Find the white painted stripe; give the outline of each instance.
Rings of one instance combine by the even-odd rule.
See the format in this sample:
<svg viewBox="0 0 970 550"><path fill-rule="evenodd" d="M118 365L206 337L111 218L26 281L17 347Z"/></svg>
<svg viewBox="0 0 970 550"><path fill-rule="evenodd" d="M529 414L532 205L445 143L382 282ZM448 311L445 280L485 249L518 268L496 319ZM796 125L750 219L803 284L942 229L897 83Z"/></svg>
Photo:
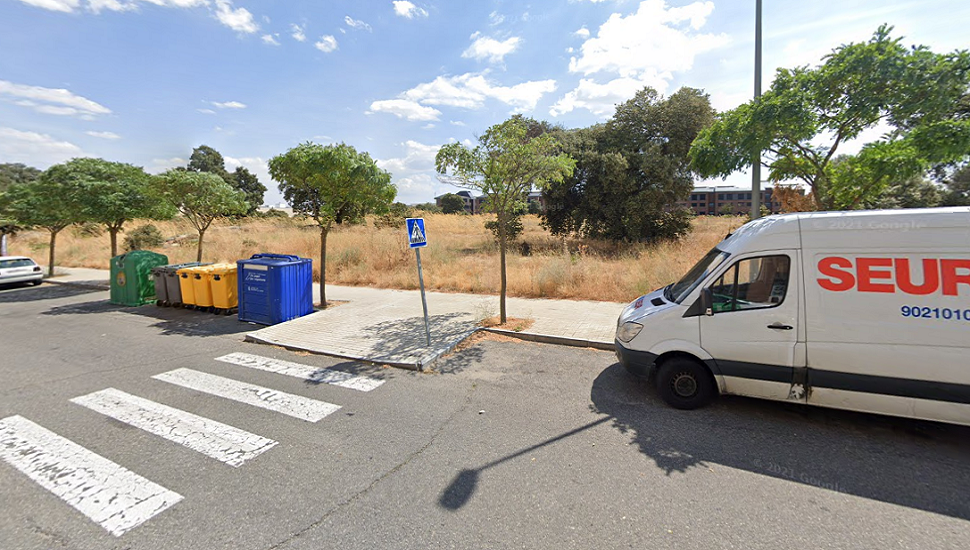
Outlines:
<svg viewBox="0 0 970 550"><path fill-rule="evenodd" d="M244 353L232 353L215 359L220 361L256 369L294 377L314 383L324 383L366 392L374 389L383 384L384 380L377 379L324 368L318 368L298 363L275 359Z"/></svg>
<svg viewBox="0 0 970 550"><path fill-rule="evenodd" d="M0 457L34 481L116 536L120 536L180 501L182 496L166 489L20 416L11 416L0 421Z"/></svg>
<svg viewBox="0 0 970 550"><path fill-rule="evenodd" d="M153 378L202 392L278 412L312 422L316 422L341 408L340 406L329 403L217 376L188 369L182 368L153 376Z"/></svg>
<svg viewBox="0 0 970 550"><path fill-rule="evenodd" d="M235 467L239 467L246 461L253 458L275 446L277 442L225 424L129 394L113 388L109 388L87 395L74 398L72 402L194 450Z"/></svg>

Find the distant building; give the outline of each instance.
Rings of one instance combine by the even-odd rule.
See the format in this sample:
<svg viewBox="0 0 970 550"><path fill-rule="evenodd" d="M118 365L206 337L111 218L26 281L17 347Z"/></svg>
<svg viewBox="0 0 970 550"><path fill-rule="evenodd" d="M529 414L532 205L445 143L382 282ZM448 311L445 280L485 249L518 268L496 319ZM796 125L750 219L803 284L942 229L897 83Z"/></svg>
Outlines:
<svg viewBox="0 0 970 550"><path fill-rule="evenodd" d="M731 214L750 214L753 193L750 188L728 187L695 187L687 200L677 202L678 206L692 210L696 215L717 215L724 214L730 209ZM761 189L761 203L773 214L781 213L781 203L772 199L773 188Z"/></svg>
<svg viewBox="0 0 970 550"><path fill-rule="evenodd" d="M480 214L484 212L486 203L486 198L484 195L474 196L468 191L463 190L453 194L463 198L465 213L472 214ZM531 191L526 197L527 204L535 202L539 204L540 211L544 211L545 207L544 197L540 191ZM435 197L435 203L439 208L442 204L442 199L447 193Z"/></svg>

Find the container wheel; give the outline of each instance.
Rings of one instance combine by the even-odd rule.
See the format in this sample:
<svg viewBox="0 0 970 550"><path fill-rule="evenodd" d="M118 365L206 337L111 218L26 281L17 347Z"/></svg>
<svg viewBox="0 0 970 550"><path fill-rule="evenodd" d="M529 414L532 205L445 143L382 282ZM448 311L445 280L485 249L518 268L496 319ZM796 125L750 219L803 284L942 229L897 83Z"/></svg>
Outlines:
<svg viewBox="0 0 970 550"><path fill-rule="evenodd" d="M658 392L663 400L669 405L677 409L688 410L700 408L708 404L718 393L712 376L705 366L691 359L683 357L673 357L663 362L657 372L656 384Z"/></svg>

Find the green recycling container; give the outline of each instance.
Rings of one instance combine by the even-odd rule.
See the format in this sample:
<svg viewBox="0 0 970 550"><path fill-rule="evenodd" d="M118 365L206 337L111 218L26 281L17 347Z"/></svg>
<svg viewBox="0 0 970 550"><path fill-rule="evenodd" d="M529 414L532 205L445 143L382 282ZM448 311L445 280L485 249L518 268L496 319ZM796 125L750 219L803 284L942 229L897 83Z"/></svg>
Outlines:
<svg viewBox="0 0 970 550"><path fill-rule="evenodd" d="M110 265L110 303L129 306L138 306L156 301L155 288L152 272L152 268L168 264L167 256L149 251L137 250L112 258Z"/></svg>

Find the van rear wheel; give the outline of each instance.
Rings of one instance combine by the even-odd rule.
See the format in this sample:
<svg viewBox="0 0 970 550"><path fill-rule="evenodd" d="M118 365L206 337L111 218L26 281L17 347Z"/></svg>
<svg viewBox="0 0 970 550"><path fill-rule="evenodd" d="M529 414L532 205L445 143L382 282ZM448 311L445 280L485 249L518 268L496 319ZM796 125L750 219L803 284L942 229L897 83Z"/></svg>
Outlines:
<svg viewBox="0 0 970 550"><path fill-rule="evenodd" d="M663 362L657 372L656 382L658 392L663 400L669 405L675 408L685 410L697 409L706 405L715 397L717 393L713 378L704 366L693 360L681 357L673 357Z"/></svg>

